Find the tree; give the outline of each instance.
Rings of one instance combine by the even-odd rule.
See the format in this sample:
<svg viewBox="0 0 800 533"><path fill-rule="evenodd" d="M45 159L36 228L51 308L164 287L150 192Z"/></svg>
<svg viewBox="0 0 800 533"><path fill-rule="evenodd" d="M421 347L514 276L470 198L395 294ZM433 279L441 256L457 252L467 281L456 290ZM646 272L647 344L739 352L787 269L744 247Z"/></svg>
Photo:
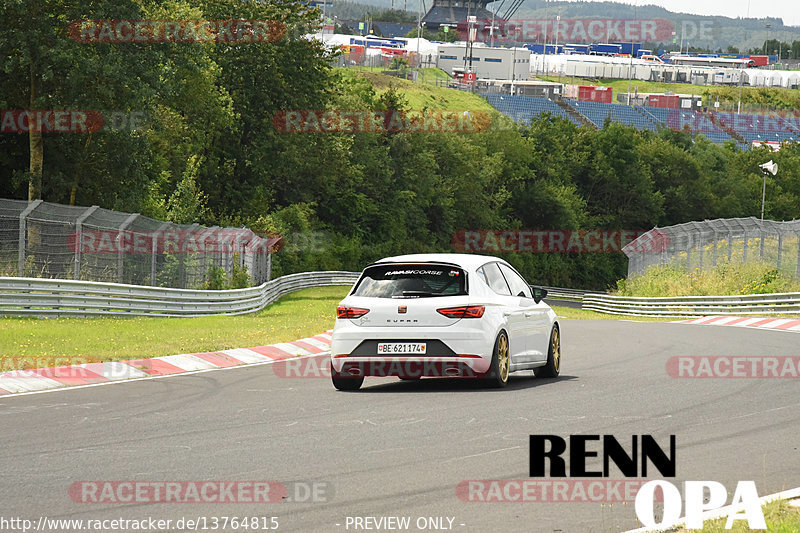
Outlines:
<svg viewBox="0 0 800 533"><path fill-rule="evenodd" d="M796 40L792 42L790 50L791 50L790 55L791 53L790 58L793 59L800 59L800 41Z"/></svg>
<svg viewBox="0 0 800 533"><path fill-rule="evenodd" d="M402 23L413 23L417 22L417 15L408 11L392 9L385 9L385 10L377 12L372 15L372 20L379 22Z"/></svg>
<svg viewBox="0 0 800 533"><path fill-rule="evenodd" d="M446 32L440 29L436 34L424 27L423 28L421 34L422 38L431 41L454 42L459 41L458 31L450 31ZM406 38L415 38L419 35L418 28L414 28L405 35Z"/></svg>
<svg viewBox="0 0 800 533"><path fill-rule="evenodd" d="M192 155L187 163L186 171L166 204L168 220L180 224L191 224L197 222L203 222L207 214L207 205L208 198L198 186L196 179L203 159Z"/></svg>
<svg viewBox="0 0 800 533"><path fill-rule="evenodd" d="M136 85L135 79L129 80L120 54L98 45L78 43L69 38L69 22L83 19L89 13L106 13L108 17L120 19L137 18L138 8L131 0L112 2L104 0L89 0L78 5L64 0L8 0L0 4L0 17L4 22L4 29L0 36L0 57L4 57L3 67L2 93L8 95L7 103L20 110L87 109L88 105L100 103L98 97L116 97L118 102L131 92L122 90L122 85L131 82ZM44 139L40 128L29 128L28 200L33 200L42 198L42 177L44 165ZM105 87L86 83L92 79L109 81Z"/></svg>
<svg viewBox="0 0 800 533"><path fill-rule="evenodd" d="M43 110L52 109L85 110L103 115L104 125L100 130L61 134L30 131L28 146L22 146L18 138L9 144L11 149L26 153L29 171L24 174L29 200L44 197L51 201L100 205L134 211L141 209L148 193L149 184L165 171L172 176L181 176L190 155L205 152L217 131L234 120L229 97L217 84L219 68L209 58L209 45L190 43L93 42L92 32L82 33L80 22L102 20L202 20L204 12L180 0L157 4L135 0L91 0L77 4L63 0L12 0L0 4L0 12L9 25L0 36L0 57L4 57L0 82L0 94L6 95L2 108ZM14 168L12 190L19 186L20 171ZM71 23L76 23L78 31L70 34Z"/></svg>

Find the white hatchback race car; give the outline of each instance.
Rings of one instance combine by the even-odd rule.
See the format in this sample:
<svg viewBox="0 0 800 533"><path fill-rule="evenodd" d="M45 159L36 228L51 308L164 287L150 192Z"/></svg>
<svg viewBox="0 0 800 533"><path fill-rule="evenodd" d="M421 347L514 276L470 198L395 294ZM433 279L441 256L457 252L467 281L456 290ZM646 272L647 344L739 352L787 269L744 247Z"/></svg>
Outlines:
<svg viewBox="0 0 800 533"><path fill-rule="evenodd" d="M331 369L333 385L340 390L358 390L366 376L394 376L404 379L417 379L421 377L479 377L494 387L506 386L511 372L530 369L539 377L554 377L559 374L561 359L560 331L555 312L542 301L547 292L543 288L532 287L505 261L497 257L463 254L419 254L386 258L367 266L347 297L340 302L331 345Z"/></svg>

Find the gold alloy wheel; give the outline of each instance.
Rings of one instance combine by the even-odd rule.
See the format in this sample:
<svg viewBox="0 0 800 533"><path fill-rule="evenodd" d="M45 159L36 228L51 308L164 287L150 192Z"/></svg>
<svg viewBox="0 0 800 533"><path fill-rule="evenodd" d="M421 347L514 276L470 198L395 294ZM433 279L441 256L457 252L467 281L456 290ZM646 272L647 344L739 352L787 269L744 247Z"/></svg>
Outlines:
<svg viewBox="0 0 800 533"><path fill-rule="evenodd" d="M504 334L500 336L498 343L497 353L498 361L498 369L499 377L502 382L506 382L508 380L509 372L509 348L507 336Z"/></svg>
<svg viewBox="0 0 800 533"><path fill-rule="evenodd" d="M551 345L552 353L553 367L556 372L559 372L560 368L560 360L561 356L560 351L560 343L559 330L554 327L553 332Z"/></svg>

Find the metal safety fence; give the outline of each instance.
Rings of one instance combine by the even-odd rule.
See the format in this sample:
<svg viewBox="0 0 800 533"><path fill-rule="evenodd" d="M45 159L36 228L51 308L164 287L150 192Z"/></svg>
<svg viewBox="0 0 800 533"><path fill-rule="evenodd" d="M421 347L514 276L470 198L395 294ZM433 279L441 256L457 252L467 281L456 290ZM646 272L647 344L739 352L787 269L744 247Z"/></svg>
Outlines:
<svg viewBox="0 0 800 533"><path fill-rule="evenodd" d="M742 315L800 314L800 293L775 293L766 294L719 296L653 297L627 297L604 294L585 294L582 300L582 309L611 314L641 316L672 317L723 315L737 316Z"/></svg>
<svg viewBox="0 0 800 533"><path fill-rule="evenodd" d="M213 315L233 315L257 312L287 293L306 288L333 285L353 285L360 273L340 271L322 271L285 275L252 288L228 290L198 290L150 287L124 284L30 278L0 277L0 315L61 317L66 316L137 316L186 317Z"/></svg>
<svg viewBox="0 0 800 533"><path fill-rule="evenodd" d="M722 263L741 263L758 262L772 265L783 273L796 278L800 276L800 220L780 222L749 217L743 218L717 219L686 223L662 228L653 228L622 248L628 259L628 276L642 273L648 268L655 265L671 265L687 272L712 268Z"/></svg>
<svg viewBox="0 0 800 533"><path fill-rule="evenodd" d="M260 284L271 278L271 253L281 240L277 237L263 237L246 228L207 227L196 224L186 225L156 220L139 214L113 211L94 206L88 207L69 206L45 202L0 199L0 276L10 276L82 280L183 288L200 288L214 275L232 276L236 272L247 272L251 284Z"/></svg>
<svg viewBox="0 0 800 533"><path fill-rule="evenodd" d="M548 291L547 298L552 299L560 299L580 301L586 293L593 291L590 291L577 289L543 286L541 287Z"/></svg>

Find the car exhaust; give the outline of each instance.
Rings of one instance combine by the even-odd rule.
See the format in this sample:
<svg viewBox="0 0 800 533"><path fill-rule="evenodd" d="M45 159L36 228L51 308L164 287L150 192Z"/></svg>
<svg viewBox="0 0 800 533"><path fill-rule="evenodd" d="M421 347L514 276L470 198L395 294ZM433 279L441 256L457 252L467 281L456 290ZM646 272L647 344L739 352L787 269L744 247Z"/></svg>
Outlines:
<svg viewBox="0 0 800 533"><path fill-rule="evenodd" d="M360 376L361 374L361 370L357 367L353 367L347 370L348 373L353 376Z"/></svg>
<svg viewBox="0 0 800 533"><path fill-rule="evenodd" d="M459 376L461 373L459 368L453 367L449 367L444 369L444 374L448 376Z"/></svg>

